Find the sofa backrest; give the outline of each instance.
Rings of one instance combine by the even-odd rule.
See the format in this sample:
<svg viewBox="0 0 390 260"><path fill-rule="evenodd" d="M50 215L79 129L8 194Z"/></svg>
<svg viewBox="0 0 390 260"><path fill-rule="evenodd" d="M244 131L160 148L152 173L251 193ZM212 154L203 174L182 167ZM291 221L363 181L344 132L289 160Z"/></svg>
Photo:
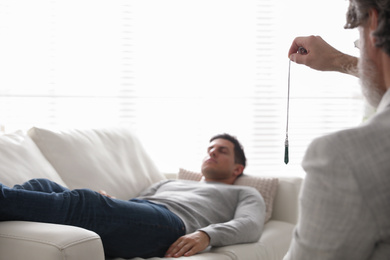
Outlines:
<svg viewBox="0 0 390 260"><path fill-rule="evenodd" d="M136 196L143 190L152 184L166 178L159 171L144 149L137 137L132 132L127 129L122 128L75 130L53 131L34 127L28 131L29 136L32 138L42 153L58 173L69 188L73 189L82 188L88 188L96 191L104 189L107 193L120 199L129 199Z"/></svg>

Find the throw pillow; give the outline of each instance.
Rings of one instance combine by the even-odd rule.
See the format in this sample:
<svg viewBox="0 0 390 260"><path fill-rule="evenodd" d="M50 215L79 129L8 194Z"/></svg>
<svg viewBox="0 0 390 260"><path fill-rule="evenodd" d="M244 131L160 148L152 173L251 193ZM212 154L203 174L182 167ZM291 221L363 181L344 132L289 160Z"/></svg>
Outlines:
<svg viewBox="0 0 390 260"><path fill-rule="evenodd" d="M16 184L21 184L33 178L45 178L53 180L62 185L66 186L65 184L49 162L47 161L33 141L23 131L16 131L18 132L8 134L0 135L0 182L9 187L11 187Z"/></svg>
<svg viewBox="0 0 390 260"><path fill-rule="evenodd" d="M240 185L253 187L257 189L263 197L266 207L266 211L265 222L269 221L272 215L273 206L273 202L275 197L278 186L278 178L264 177L255 176L249 175L244 175L238 178L234 184L235 185ZM201 173L187 170L180 168L179 170L178 179L197 181L200 181L203 177Z"/></svg>

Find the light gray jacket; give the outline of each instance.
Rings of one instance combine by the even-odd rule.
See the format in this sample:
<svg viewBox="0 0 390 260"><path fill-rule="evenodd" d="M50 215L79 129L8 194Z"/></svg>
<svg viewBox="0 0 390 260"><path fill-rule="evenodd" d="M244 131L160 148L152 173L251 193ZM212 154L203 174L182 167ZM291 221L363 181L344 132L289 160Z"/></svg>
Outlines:
<svg viewBox="0 0 390 260"><path fill-rule="evenodd" d="M342 131L316 139L309 147L302 164L307 174L300 197L300 216L290 249L284 259L289 260L331 260L350 260L371 259L369 260L390 259L390 91L387 91L380 104L374 117L357 128Z"/></svg>

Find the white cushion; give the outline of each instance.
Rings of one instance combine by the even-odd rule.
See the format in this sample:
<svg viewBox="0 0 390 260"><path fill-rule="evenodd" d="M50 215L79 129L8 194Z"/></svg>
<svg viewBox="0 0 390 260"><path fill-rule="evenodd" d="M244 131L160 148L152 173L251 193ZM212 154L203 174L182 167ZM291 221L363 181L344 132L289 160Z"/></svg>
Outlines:
<svg viewBox="0 0 390 260"><path fill-rule="evenodd" d="M105 190L107 193L120 199L128 199L137 196L139 192L143 190L152 184L166 178L158 170L155 165L145 151L137 138L131 132L126 129L99 129L81 130L53 131L37 128L32 128L28 132L46 158L53 166L65 182L71 189L80 188L88 188L94 190Z"/></svg>
<svg viewBox="0 0 390 260"><path fill-rule="evenodd" d="M0 135L0 182L11 187L15 184L21 184L33 178L47 178L53 180L62 185L65 185L61 178L48 161L47 161L33 141L26 134L21 131L9 134Z"/></svg>

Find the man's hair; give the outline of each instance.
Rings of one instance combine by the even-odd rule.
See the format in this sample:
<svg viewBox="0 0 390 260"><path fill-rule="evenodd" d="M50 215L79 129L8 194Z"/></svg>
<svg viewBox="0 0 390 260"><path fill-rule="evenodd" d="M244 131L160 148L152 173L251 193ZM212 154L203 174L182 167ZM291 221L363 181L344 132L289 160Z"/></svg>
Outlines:
<svg viewBox="0 0 390 260"><path fill-rule="evenodd" d="M210 142L214 141L216 139L224 139L229 141L233 143L234 145L234 151L235 163L243 165L245 169L246 163L246 158L243 147L237 139L237 138L231 135L224 133L225 134L220 134L212 137L210 140Z"/></svg>
<svg viewBox="0 0 390 260"><path fill-rule="evenodd" d="M390 0L350 0L349 8L347 14L347 22L345 26L346 29L350 29L355 28L361 25L365 22L369 15L369 10L373 9L377 10L378 14L378 29L374 32L374 36L376 39L376 45L378 48L382 48L383 51L390 56Z"/></svg>

